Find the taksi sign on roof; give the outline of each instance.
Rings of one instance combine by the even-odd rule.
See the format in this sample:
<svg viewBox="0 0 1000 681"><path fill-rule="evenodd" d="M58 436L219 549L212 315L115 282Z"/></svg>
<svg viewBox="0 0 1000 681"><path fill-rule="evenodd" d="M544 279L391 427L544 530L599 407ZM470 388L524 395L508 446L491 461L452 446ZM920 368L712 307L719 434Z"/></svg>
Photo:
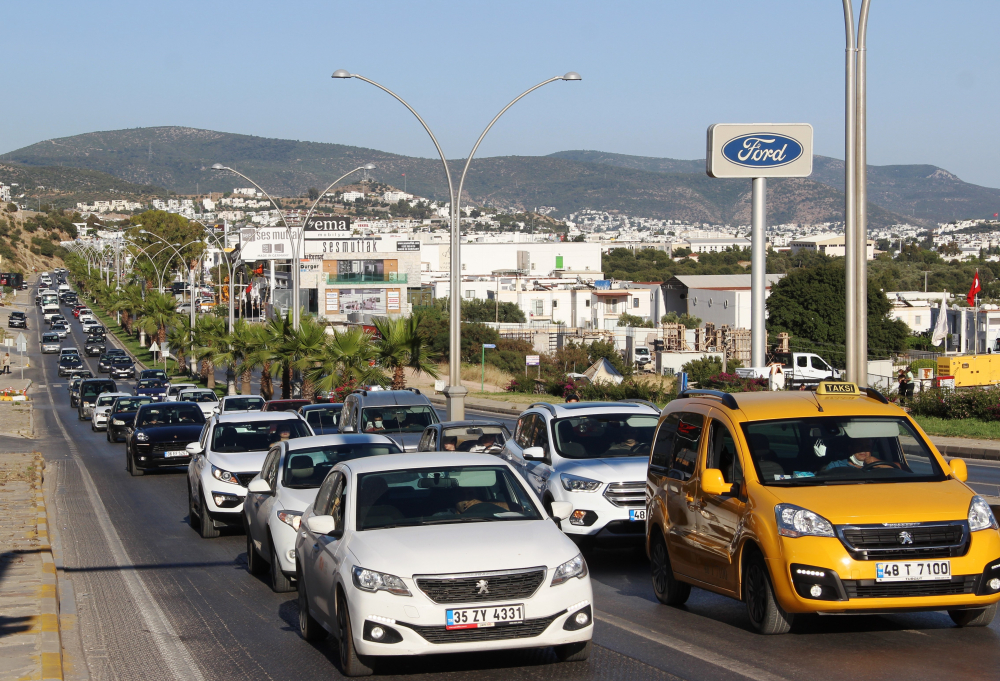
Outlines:
<svg viewBox="0 0 1000 681"><path fill-rule="evenodd" d="M807 177L812 171L813 128L808 124L716 124L709 127L707 145L707 172L711 177L722 178L789 177Z"/></svg>

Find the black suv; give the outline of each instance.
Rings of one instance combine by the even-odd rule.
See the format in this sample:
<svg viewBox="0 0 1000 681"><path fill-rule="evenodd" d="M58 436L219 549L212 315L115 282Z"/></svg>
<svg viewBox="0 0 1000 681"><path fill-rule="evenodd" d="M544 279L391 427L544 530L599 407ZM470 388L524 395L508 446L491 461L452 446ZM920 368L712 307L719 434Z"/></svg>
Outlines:
<svg viewBox="0 0 1000 681"><path fill-rule="evenodd" d="M60 358L58 368L58 373L60 377L68 376L73 370L82 369L84 368L84 364L81 358L77 355L65 355Z"/></svg>
<svg viewBox="0 0 1000 681"><path fill-rule="evenodd" d="M8 328L27 328L27 319L25 313L20 311L12 311L8 318Z"/></svg>
<svg viewBox="0 0 1000 681"><path fill-rule="evenodd" d="M101 336L94 335L87 337L85 344L85 354L88 356L98 356L106 353L107 348L106 347L105 337Z"/></svg>
<svg viewBox="0 0 1000 681"><path fill-rule="evenodd" d="M118 388L114 380L98 378L96 379L84 379L79 386L79 395L77 399L78 419L83 420L91 418L93 414L94 406L99 395L106 392L116 392Z"/></svg>
<svg viewBox="0 0 1000 681"><path fill-rule="evenodd" d="M135 378L135 366L131 359L126 356L113 356L109 372L111 378L119 379L122 378Z"/></svg>

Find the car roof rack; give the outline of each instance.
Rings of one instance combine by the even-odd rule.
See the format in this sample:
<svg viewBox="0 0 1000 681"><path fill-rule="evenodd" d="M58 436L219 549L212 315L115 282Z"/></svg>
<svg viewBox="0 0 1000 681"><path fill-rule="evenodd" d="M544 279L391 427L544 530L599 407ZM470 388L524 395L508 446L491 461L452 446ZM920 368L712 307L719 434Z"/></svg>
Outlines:
<svg viewBox="0 0 1000 681"><path fill-rule="evenodd" d="M651 401L643 399L635 398L618 399L617 402L624 403L630 403L637 404L650 407L654 409L655 411L660 412L661 408Z"/></svg>
<svg viewBox="0 0 1000 681"><path fill-rule="evenodd" d="M678 398L683 398L701 396L719 397L723 405L730 409L739 409L738 404L736 400L731 393L718 390L706 389L687 389L678 394Z"/></svg>
<svg viewBox="0 0 1000 681"><path fill-rule="evenodd" d="M889 404L888 399L881 393L877 390L873 388L869 387L862 388L862 390L867 396L880 402L884 404Z"/></svg>
<svg viewBox="0 0 1000 681"><path fill-rule="evenodd" d="M529 405L529 409L533 408L538 407L544 408L551 412L553 416L556 414L555 407L551 403L543 402L537 402Z"/></svg>

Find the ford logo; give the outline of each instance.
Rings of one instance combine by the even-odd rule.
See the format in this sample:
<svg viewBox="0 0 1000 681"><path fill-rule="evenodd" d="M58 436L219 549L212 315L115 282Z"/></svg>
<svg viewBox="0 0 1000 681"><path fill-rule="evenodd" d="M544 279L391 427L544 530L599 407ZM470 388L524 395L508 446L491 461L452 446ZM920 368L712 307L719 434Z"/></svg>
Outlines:
<svg viewBox="0 0 1000 681"><path fill-rule="evenodd" d="M763 134L758 133L738 136L727 142L722 149L722 154L728 161L741 166L755 168L776 167L788 164L799 158L803 152L803 147L799 142L790 137L774 134Z"/></svg>

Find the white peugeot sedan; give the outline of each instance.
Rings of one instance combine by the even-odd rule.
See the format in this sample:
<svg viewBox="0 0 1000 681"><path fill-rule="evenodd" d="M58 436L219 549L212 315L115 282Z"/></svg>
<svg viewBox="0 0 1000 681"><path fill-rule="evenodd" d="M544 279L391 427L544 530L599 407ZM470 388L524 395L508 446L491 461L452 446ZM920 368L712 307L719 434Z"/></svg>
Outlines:
<svg viewBox="0 0 1000 681"><path fill-rule="evenodd" d="M92 415L91 426L94 432L107 429L107 427L111 409L118 397L130 397L132 393L120 392L103 393L97 397Z"/></svg>
<svg viewBox="0 0 1000 681"><path fill-rule="evenodd" d="M206 419L219 412L219 399L214 390L208 389L197 388L184 390L178 392L177 401L185 401L197 403Z"/></svg>
<svg viewBox="0 0 1000 681"><path fill-rule="evenodd" d="M260 474L250 482L243 508L247 540L247 569L253 574L263 574L270 569L271 587L276 592L294 591L295 561L295 541L302 512L314 501L317 491L329 472L337 463L363 457L402 453L401 449L388 436L369 434L351 434L307 437L279 442L268 452Z"/></svg>
<svg viewBox="0 0 1000 681"><path fill-rule="evenodd" d="M583 402L555 405L547 403L535 403L521 414L513 437L506 442L500 456L512 464L547 507L554 501L569 502L574 508L567 521L561 523L562 530L582 546L597 542L640 544L645 538L645 480L650 449L660 413L656 405L640 400L623 400L618 402Z"/></svg>
<svg viewBox="0 0 1000 681"><path fill-rule="evenodd" d="M378 657L552 646L560 660L583 660L589 656L592 633L592 591L586 563L576 546L558 528L510 465L492 455L449 452L374 456L338 463L325 479L314 502L303 515L296 545L299 622L303 638L319 641L332 631L338 638L341 671L348 676L368 675ZM551 512L564 518L570 513L569 503L554 502Z"/></svg>
<svg viewBox="0 0 1000 681"><path fill-rule="evenodd" d="M232 525L242 526L242 507L248 483L260 473L265 456L273 445L282 440L312 436L313 432L306 422L294 412L260 412L213 415L205 424L199 442L188 444L186 449L192 456L188 469L189 524L200 532L203 538L219 537L221 527Z"/></svg>

